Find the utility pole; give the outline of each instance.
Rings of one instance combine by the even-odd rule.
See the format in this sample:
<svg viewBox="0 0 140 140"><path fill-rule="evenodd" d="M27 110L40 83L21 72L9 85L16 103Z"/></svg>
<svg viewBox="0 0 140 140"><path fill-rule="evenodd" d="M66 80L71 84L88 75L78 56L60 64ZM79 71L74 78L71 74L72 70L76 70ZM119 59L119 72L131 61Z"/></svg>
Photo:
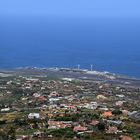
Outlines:
<svg viewBox="0 0 140 140"><path fill-rule="evenodd" d="M78 64L78 71L80 68L80 64Z"/></svg>
<svg viewBox="0 0 140 140"><path fill-rule="evenodd" d="M91 63L91 71L93 71L93 65Z"/></svg>

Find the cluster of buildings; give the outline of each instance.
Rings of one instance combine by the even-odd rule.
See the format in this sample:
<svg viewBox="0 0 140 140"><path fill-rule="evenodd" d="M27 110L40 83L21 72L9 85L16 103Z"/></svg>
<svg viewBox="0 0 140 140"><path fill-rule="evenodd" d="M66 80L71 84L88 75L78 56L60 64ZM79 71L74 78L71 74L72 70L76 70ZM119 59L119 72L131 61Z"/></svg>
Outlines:
<svg viewBox="0 0 140 140"><path fill-rule="evenodd" d="M140 139L140 102L139 104L140 96L140 90L136 88L119 86L113 85L106 82L94 82L75 79L65 78L60 79L54 78L48 78L44 77L36 78L31 78L19 76L19 77L6 78L0 81L0 131L2 132L9 129L8 125L14 127L15 131L15 135L16 139L20 140L37 138L56 139L59 137L64 137L63 131L69 132L69 135L65 135L65 138L78 139L96 138L105 139L125 140Z"/></svg>

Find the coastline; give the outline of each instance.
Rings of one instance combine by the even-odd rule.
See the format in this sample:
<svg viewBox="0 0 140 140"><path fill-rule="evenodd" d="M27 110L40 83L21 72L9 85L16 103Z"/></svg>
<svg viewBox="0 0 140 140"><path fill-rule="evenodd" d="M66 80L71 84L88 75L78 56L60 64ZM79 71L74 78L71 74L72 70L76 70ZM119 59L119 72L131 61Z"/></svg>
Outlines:
<svg viewBox="0 0 140 140"><path fill-rule="evenodd" d="M133 77L129 76L114 74L114 73L95 71L96 70L90 71L86 69L82 69L64 68L60 68L56 67L52 68L47 68L29 67L24 67L26 68L22 68L4 69L0 69L0 77L16 76L20 76L37 77L46 77L63 78L69 78L93 82L98 82L114 84L119 86L130 87L139 88L140 86L140 79L138 78Z"/></svg>

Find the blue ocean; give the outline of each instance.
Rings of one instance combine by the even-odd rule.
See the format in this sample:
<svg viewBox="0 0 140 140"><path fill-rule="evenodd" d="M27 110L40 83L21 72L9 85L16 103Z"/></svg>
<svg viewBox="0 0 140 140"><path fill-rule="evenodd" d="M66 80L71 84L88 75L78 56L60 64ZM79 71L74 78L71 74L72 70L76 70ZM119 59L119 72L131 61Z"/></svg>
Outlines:
<svg viewBox="0 0 140 140"><path fill-rule="evenodd" d="M104 71L108 71L114 73L127 75L131 76L140 77L140 19L134 18L88 18L56 17L36 17L23 17L1 16L0 19L0 68L9 68L24 67L28 66L33 67L67 67L76 68L79 63L80 67L85 69L90 69L90 65L92 64L95 70Z"/></svg>

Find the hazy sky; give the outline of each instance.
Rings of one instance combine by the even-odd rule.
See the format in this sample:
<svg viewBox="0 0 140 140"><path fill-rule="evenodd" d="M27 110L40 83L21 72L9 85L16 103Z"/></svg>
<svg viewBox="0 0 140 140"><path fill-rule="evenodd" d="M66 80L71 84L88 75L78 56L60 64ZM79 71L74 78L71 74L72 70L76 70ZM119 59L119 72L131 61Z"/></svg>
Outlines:
<svg viewBox="0 0 140 140"><path fill-rule="evenodd" d="M13 15L36 16L49 16L47 15L54 16L70 16L89 17L115 17L140 17L140 0L0 0L0 15L4 16L5 15Z"/></svg>

